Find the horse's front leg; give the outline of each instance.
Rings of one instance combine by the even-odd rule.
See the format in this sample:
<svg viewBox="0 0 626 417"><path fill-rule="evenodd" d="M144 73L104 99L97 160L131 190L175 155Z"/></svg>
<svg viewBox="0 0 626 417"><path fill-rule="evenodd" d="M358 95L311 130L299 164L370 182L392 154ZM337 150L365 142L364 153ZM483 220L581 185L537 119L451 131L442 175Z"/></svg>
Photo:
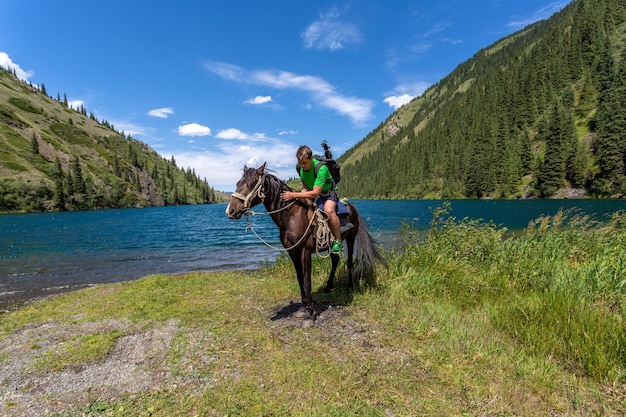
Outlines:
<svg viewBox="0 0 626 417"><path fill-rule="evenodd" d="M301 299L305 298L304 297L304 277L302 264L301 253L296 250L289 251L289 255L292 261L296 274L301 294Z"/></svg>
<svg viewBox="0 0 626 417"><path fill-rule="evenodd" d="M312 283L311 282L312 260L312 256L310 250L304 249L301 253L302 279L301 291L302 301L303 306L312 317L314 313L313 306L313 302L311 292Z"/></svg>
<svg viewBox="0 0 626 417"><path fill-rule="evenodd" d="M301 311L296 315L300 318L305 318L312 317L314 313L312 305L313 303L311 293L311 253L307 250L290 250L289 254L295 269L301 294L302 307Z"/></svg>
<svg viewBox="0 0 626 417"><path fill-rule="evenodd" d="M334 280L337 268L340 258L338 254L331 254L331 260L332 264L331 271L328 278L324 291L325 293L329 293L334 287Z"/></svg>

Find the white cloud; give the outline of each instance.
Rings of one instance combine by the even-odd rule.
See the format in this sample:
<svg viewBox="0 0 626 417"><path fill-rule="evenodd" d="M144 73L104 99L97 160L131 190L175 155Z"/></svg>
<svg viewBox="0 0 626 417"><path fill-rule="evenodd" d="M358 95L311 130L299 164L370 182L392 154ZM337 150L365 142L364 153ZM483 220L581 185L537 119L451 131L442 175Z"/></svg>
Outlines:
<svg viewBox="0 0 626 417"><path fill-rule="evenodd" d="M508 27L515 28L522 28L527 26L538 21L543 20L550 18L553 14L559 11L569 3L572 1L570 0L559 0L551 3L535 11L531 16L521 19L517 19L512 21L507 24Z"/></svg>
<svg viewBox="0 0 626 417"><path fill-rule="evenodd" d="M168 118L168 116L174 114L174 112L173 108L157 108L159 109L155 109L151 110L147 113L149 116L161 118Z"/></svg>
<svg viewBox="0 0 626 417"><path fill-rule="evenodd" d="M6 69L14 70L17 77L18 78L23 81L27 81L34 75L34 71L26 71L22 69L19 65L13 62L7 53L0 51L0 66Z"/></svg>
<svg viewBox="0 0 626 417"><path fill-rule="evenodd" d="M247 134L235 128L231 128L220 131L214 136L221 139L240 140L263 140L268 138L262 133Z"/></svg>
<svg viewBox="0 0 626 417"><path fill-rule="evenodd" d="M358 28L353 24L343 22L339 21L340 15L339 11L335 7L327 13L320 16L320 18L307 27L301 35L305 48L309 48L336 50L344 49L346 46L360 42L362 38Z"/></svg>
<svg viewBox="0 0 626 417"><path fill-rule="evenodd" d="M371 113L372 103L370 100L354 98L355 97L346 97L334 94L332 94L319 98L320 102L323 106L334 110L340 114L349 117L355 124L360 124L370 119Z"/></svg>
<svg viewBox="0 0 626 417"><path fill-rule="evenodd" d="M246 77L246 71L242 68L236 65L222 62L210 62L206 64L206 68L210 71L218 75L223 78L230 80L239 81Z"/></svg>
<svg viewBox="0 0 626 417"><path fill-rule="evenodd" d="M84 102L81 100L70 100L72 101L68 101L68 106L73 109L76 110L77 110L82 106L84 106Z"/></svg>
<svg viewBox="0 0 626 417"><path fill-rule="evenodd" d="M296 134L299 132L295 130L282 130L278 132L279 137L280 136L287 135L291 135Z"/></svg>
<svg viewBox="0 0 626 417"><path fill-rule="evenodd" d="M438 23L437 23L428 30L423 34L423 37L429 37L437 33L444 31L444 30L451 25L449 23L441 22Z"/></svg>
<svg viewBox="0 0 626 417"><path fill-rule="evenodd" d="M246 162L246 166L258 166L262 163L260 163L260 158L258 155L254 155L247 161Z"/></svg>
<svg viewBox="0 0 626 417"><path fill-rule="evenodd" d="M414 98L422 94L429 86L426 82L420 81L401 84L395 87L383 101L393 108L396 109L409 102Z"/></svg>
<svg viewBox="0 0 626 417"><path fill-rule="evenodd" d="M212 152L208 151L204 152L185 152L172 153L176 160L178 166L185 168L193 168L199 177L207 180L208 184L218 190L227 191L234 191L236 183L242 174L242 169L245 162L240 160L232 155L226 155L220 152Z"/></svg>
<svg viewBox="0 0 626 417"><path fill-rule="evenodd" d="M188 124L179 126L177 130L179 135L184 136L207 136L211 134L211 129L205 126L195 123Z"/></svg>
<svg viewBox="0 0 626 417"><path fill-rule="evenodd" d="M267 141L256 143L255 142L243 144L241 142L227 141L218 142L218 147L209 151L202 152L194 151L164 151L160 154L174 155L178 166L193 168L198 176L202 179L206 178L209 185L218 190L231 192L235 190L236 183L242 177L244 165L251 167L257 167L266 162L269 170L278 177L285 180L295 176L295 156L296 146L283 143L277 140L268 138Z"/></svg>
<svg viewBox="0 0 626 417"><path fill-rule="evenodd" d="M272 97L270 96L256 96L255 98L249 99L244 102L247 104L253 104L255 105L267 103L272 101Z"/></svg>
<svg viewBox="0 0 626 417"><path fill-rule="evenodd" d="M371 100L341 95L335 87L320 77L295 74L287 71L273 70L253 70L249 71L231 64L216 62L209 62L204 65L207 70L224 78L240 83L257 85L279 89L292 89L307 93L312 101L317 105L335 112L350 119L354 124L359 125L373 118L372 111L374 104Z"/></svg>
<svg viewBox="0 0 626 417"><path fill-rule="evenodd" d="M396 109L400 108L402 105L406 104L412 100L415 97L408 94L404 94L400 96L390 96L384 99L383 101L393 108Z"/></svg>
<svg viewBox="0 0 626 417"><path fill-rule="evenodd" d="M429 41L424 41L426 42L413 43L415 44L409 45L409 50L414 53L417 54L424 54L433 48L433 43Z"/></svg>
<svg viewBox="0 0 626 417"><path fill-rule="evenodd" d="M141 136L147 136L151 133L151 129L143 126L138 125L132 122L125 120L118 121L114 120L111 120L111 124L114 126L115 130L122 132L126 135L129 135L134 137Z"/></svg>

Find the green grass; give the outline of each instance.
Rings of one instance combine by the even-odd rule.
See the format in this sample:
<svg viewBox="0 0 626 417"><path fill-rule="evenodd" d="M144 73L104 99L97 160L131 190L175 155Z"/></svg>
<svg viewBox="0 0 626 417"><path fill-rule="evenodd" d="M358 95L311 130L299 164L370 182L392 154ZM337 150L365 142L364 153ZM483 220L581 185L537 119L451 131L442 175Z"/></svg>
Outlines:
<svg viewBox="0 0 626 417"><path fill-rule="evenodd" d="M479 309L489 316L491 325L534 354L551 356L580 373L598 380L624 381L626 369L626 265L626 214L617 214L607 224L596 224L586 217L574 216L569 219L565 212L541 219L530 226L524 235L514 238L503 239L504 230L470 221L442 221L434 231L428 244L415 246L401 257L400 266L410 265L412 274L400 287L409 295L449 300L465 310Z"/></svg>
<svg viewBox="0 0 626 417"><path fill-rule="evenodd" d="M90 334L82 336L76 336L62 343L60 347L56 346L46 352L32 364L33 369L37 371L50 371L57 372L102 360L115 347L115 343L118 338L122 336L122 332L117 330L102 334Z"/></svg>
<svg viewBox="0 0 626 417"><path fill-rule="evenodd" d="M314 286L316 302L336 305L321 315L315 327L306 329L290 326L286 320L271 320L278 310L299 301L299 290L288 259L282 255L275 264L252 272L199 273L150 276L133 282L99 286L50 298L5 315L0 326L0 339L40 323L73 324L110 320L129 321L136 328L146 329L174 321L179 329L169 346L166 361L170 373L179 383L162 385L158 390L111 398L96 398L73 415L105 416L270 415L280 416L533 415L623 415L626 411L626 313L625 256L626 216L618 214L609 223L599 224L564 213L532 223L526 232L514 238L491 224L446 218L446 210L437 211L433 229L425 241L403 225L404 249L388 255L389 270L380 270L378 287L348 294L344 281L330 296L320 292L329 266L323 259L314 260ZM62 341L41 357L40 367L49 371L104 360L117 339L130 331L123 327Z"/></svg>
<svg viewBox="0 0 626 417"><path fill-rule="evenodd" d="M50 129L58 136L66 140L71 144L80 145L87 147L92 147L95 141L89 136L87 132L73 125L66 123L55 123L50 125Z"/></svg>
<svg viewBox="0 0 626 417"><path fill-rule="evenodd" d="M37 114L42 114L44 113L42 108L37 106L31 102L25 99L16 97L12 97L7 101L22 110L32 113Z"/></svg>

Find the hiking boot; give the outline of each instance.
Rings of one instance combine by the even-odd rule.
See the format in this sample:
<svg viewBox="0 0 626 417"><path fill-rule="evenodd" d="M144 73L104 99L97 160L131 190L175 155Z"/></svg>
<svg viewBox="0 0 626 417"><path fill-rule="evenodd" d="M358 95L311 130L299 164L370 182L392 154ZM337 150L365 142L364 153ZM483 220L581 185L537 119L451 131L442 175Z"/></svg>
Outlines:
<svg viewBox="0 0 626 417"><path fill-rule="evenodd" d="M338 240L335 240L332 245L330 253L333 254L337 254L343 252L342 241Z"/></svg>

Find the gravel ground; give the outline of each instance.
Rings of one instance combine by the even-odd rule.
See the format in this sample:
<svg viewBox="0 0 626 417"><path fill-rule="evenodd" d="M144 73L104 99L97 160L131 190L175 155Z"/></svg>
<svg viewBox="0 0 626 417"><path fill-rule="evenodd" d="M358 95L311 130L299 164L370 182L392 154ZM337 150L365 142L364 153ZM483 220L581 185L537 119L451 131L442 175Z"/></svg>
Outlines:
<svg viewBox="0 0 626 417"><path fill-rule="evenodd" d="M85 405L97 398L112 399L122 395L158 389L168 382L170 378L165 359L172 340L178 329L177 322L171 321L145 331L126 321L103 321L70 325L51 322L27 327L0 341L0 365L0 415L20 417L42 416L68 411ZM64 342L78 335L112 332L123 328L128 334L118 339L115 347L104 361L82 366L70 367L59 372L44 372L33 370L33 363L47 352L54 351Z"/></svg>
<svg viewBox="0 0 626 417"><path fill-rule="evenodd" d="M135 324L127 320L109 320L94 322L81 322L78 316L73 324L54 322L39 323L27 326L0 341L0 416L27 417L61 414L79 415L78 410L97 400L111 401L118 397L143 392L155 391L185 383L180 375L174 375L168 366L167 356L176 335L181 329L175 320L150 326ZM111 332L119 329L125 335L117 339L115 347L104 360L84 365L69 367L57 372L36 370L33 364L48 352L53 352L77 336ZM329 337L346 340L366 338L367 331L362 325L349 319L344 309L332 304L315 305L317 315L315 325L326 329ZM277 327L294 328L303 327L303 320L293 316L300 304L291 303L286 307L276 307L268 325ZM196 344L205 344L213 337L210 331L184 329L187 347L194 352L203 351ZM194 360L193 364L178 364L186 368L217 360L213 357L196 357L183 359ZM186 373L198 384L198 379L190 372Z"/></svg>

